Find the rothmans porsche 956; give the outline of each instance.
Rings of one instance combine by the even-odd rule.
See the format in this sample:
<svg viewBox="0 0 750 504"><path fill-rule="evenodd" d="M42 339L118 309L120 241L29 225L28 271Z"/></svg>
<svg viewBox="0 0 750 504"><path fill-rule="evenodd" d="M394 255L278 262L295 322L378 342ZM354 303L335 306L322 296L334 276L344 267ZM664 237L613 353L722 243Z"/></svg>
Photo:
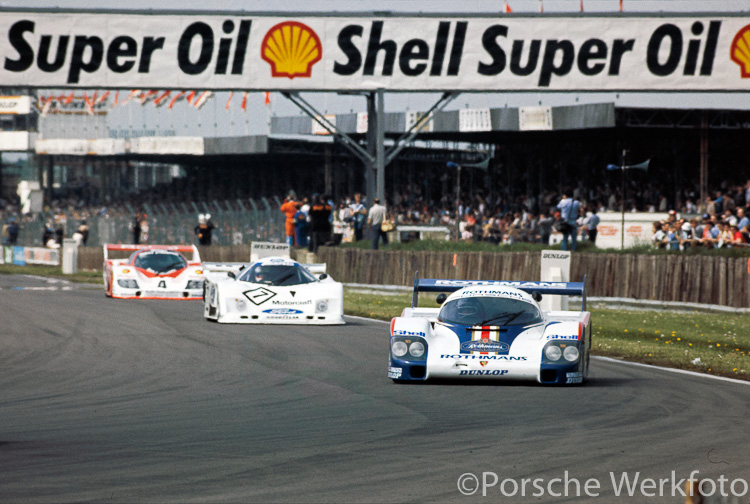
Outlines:
<svg viewBox="0 0 750 504"><path fill-rule="evenodd" d="M110 297L124 299L201 299L203 291L204 275L198 250L195 246L179 245L132 245L104 244L104 272L105 294ZM132 252L127 259L114 259L109 256L115 252ZM186 252L192 255L189 261L185 256Z"/></svg>
<svg viewBox="0 0 750 504"><path fill-rule="evenodd" d="M397 382L423 381L433 378L464 379L529 379L544 384L580 384L587 378L591 340L590 313L586 311L585 283L565 282L524 282L415 279L412 306L391 321L388 377ZM582 295L582 311L542 311L538 303L543 295ZM417 301L419 292L440 292L437 298L440 308L418 308Z"/></svg>
<svg viewBox="0 0 750 504"><path fill-rule="evenodd" d="M204 299L204 318L223 323L335 325L345 323L343 317L343 284L334 281L324 273L324 265L312 265L308 267L288 258L268 256L236 272L231 270L221 277L209 275L206 281Z"/></svg>

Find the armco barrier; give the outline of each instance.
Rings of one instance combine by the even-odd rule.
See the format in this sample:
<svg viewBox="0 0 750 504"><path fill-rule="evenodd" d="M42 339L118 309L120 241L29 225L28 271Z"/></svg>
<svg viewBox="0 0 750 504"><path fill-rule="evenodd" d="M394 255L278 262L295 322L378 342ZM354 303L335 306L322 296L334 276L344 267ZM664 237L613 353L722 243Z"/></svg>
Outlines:
<svg viewBox="0 0 750 504"><path fill-rule="evenodd" d="M695 303L740 307L750 307L750 277L747 258L733 258L706 256L595 254L573 253L572 258L570 281L582 281L586 275L587 292L589 296L626 298ZM540 280L541 252L520 252L510 253L476 252L463 253L414 251L376 251L322 247L318 251L317 262L326 262L329 274L338 281L374 285L413 285L414 271L419 271L421 277L463 279Z"/></svg>

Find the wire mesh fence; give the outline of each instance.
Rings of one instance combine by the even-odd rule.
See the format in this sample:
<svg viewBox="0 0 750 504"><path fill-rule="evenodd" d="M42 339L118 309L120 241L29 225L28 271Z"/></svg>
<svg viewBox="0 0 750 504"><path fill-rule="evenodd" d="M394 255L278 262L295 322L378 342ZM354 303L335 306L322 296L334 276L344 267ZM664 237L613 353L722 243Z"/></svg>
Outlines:
<svg viewBox="0 0 750 504"><path fill-rule="evenodd" d="M285 238L284 222L286 217L280 210L281 202L276 197L270 198L229 200L206 202L189 202L146 204L137 209L128 204L115 208L57 211L50 211L15 218L20 228L17 244L25 246L44 246L43 236L54 239L56 234L62 233L64 238L71 238L84 225L89 228L86 246L100 246L105 243L132 243L151 244L198 244L197 228L200 216L210 216L209 220L213 225L211 245L235 245L248 244L254 241L283 242Z"/></svg>

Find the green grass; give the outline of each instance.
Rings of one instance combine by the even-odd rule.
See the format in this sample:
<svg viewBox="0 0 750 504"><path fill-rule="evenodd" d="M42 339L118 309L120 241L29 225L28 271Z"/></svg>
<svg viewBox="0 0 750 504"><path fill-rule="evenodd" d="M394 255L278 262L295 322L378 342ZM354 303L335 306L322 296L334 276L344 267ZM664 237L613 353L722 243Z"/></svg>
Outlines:
<svg viewBox="0 0 750 504"><path fill-rule="evenodd" d="M614 310L594 305L591 309L593 334L592 341L592 353L637 362L696 371L748 380L750 371L750 319L747 315L730 313L718 314L691 312L667 312L624 310ZM400 315L403 309L411 304L411 293L401 292L396 294L366 293L358 289L345 288L345 314L387 320ZM0 265L0 274L26 274L61 278L74 282L103 284L101 271L82 271L72 275L63 275L60 267ZM437 307L434 294L421 294L419 303L420 307ZM693 364L694 359L700 359L700 364Z"/></svg>
<svg viewBox="0 0 750 504"><path fill-rule="evenodd" d="M712 314L693 312L669 312L616 310L594 307L590 309L592 314L592 354L624 359L630 361L695 371L748 380L750 369L750 316L739 314ZM404 307L410 306L411 294L406 293L394 295L368 294L345 288L345 310L347 314L386 320L399 315ZM421 295L420 307L437 307L434 296ZM700 359L700 364L693 364L694 359Z"/></svg>
<svg viewBox="0 0 750 504"><path fill-rule="evenodd" d="M9 274L32 275L43 276L68 280L77 283L88 283L103 284L102 272L97 270L87 271L80 271L72 275L66 275L62 273L62 268L58 266L49 266L33 265L21 266L4 264L0 266L0 274Z"/></svg>

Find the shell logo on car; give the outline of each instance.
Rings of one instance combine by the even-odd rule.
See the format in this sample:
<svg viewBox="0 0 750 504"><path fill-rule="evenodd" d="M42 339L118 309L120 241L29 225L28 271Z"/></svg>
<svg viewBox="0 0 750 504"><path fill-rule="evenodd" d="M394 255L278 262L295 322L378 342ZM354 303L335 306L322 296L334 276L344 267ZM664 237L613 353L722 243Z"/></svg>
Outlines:
<svg viewBox="0 0 750 504"><path fill-rule="evenodd" d="M273 77L287 77L291 80L295 77L310 77L313 65L322 59L322 44L317 34L308 26L302 23L291 21L287 21L273 26L266 34L261 45L261 56L263 60L270 64Z"/></svg>
<svg viewBox="0 0 750 504"><path fill-rule="evenodd" d="M736 34L730 47L730 55L733 62L740 66L742 79L750 77L750 25L747 25Z"/></svg>

